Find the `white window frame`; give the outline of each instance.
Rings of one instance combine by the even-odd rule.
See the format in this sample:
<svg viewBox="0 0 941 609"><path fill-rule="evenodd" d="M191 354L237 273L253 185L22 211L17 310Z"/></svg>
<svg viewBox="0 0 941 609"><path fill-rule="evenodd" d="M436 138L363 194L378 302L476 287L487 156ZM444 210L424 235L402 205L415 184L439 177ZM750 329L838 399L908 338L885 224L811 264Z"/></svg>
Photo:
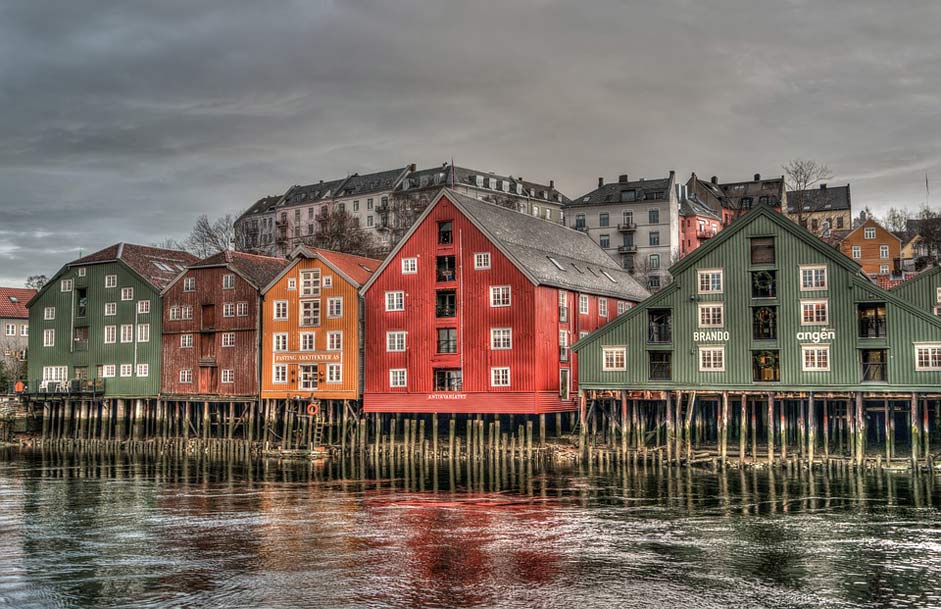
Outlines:
<svg viewBox="0 0 941 609"><path fill-rule="evenodd" d="M145 363L138 363L136 367L136 376L142 378L149 377L149 364Z"/></svg>
<svg viewBox="0 0 941 609"><path fill-rule="evenodd" d="M6 336L16 336L17 333L16 328L16 324L14 323L7 323L6 326Z"/></svg>
<svg viewBox="0 0 941 609"><path fill-rule="evenodd" d="M104 276L104 288L113 288L117 287L117 274L109 274Z"/></svg>
<svg viewBox="0 0 941 609"><path fill-rule="evenodd" d="M332 288L333 286L332 282L333 276L331 275L326 275L322 277L322 288Z"/></svg>
<svg viewBox="0 0 941 609"><path fill-rule="evenodd" d="M234 384L235 380L234 369L222 369L220 376L220 384Z"/></svg>
<svg viewBox="0 0 941 609"><path fill-rule="evenodd" d="M331 297L327 299L327 318L342 318L343 314L343 297ZM337 310L333 311L335 307Z"/></svg>
<svg viewBox="0 0 941 609"><path fill-rule="evenodd" d="M511 387L511 374L510 367L491 367L491 387ZM503 378L498 378L498 374L501 377L505 375L505 383Z"/></svg>
<svg viewBox="0 0 941 609"><path fill-rule="evenodd" d="M316 298L320 296L321 284L321 276L320 269L309 269L300 271L300 296L304 298Z"/></svg>
<svg viewBox="0 0 941 609"><path fill-rule="evenodd" d="M102 378L112 378L116 377L117 373L117 368L115 364L106 364L102 366Z"/></svg>
<svg viewBox="0 0 941 609"><path fill-rule="evenodd" d="M343 347L343 331L329 331L327 334L327 344L326 351L342 351Z"/></svg>
<svg viewBox="0 0 941 609"><path fill-rule="evenodd" d="M183 292L195 292L195 277L185 277L183 280Z"/></svg>
<svg viewBox="0 0 941 609"><path fill-rule="evenodd" d="M285 300L277 300L273 302L273 320L278 321L285 321L289 319L289 301Z"/></svg>
<svg viewBox="0 0 941 609"><path fill-rule="evenodd" d="M407 348L407 331L386 331L386 352L405 352ZM399 348L399 342L401 339L401 348Z"/></svg>
<svg viewBox="0 0 941 609"><path fill-rule="evenodd" d="M890 247L886 244L880 244L880 259L886 260L890 259Z"/></svg>
<svg viewBox="0 0 941 609"><path fill-rule="evenodd" d="M180 348L193 348L193 334L180 334Z"/></svg>
<svg viewBox="0 0 941 609"><path fill-rule="evenodd" d="M724 294L724 269L720 268L713 268L711 269L703 269L697 270L697 294ZM713 279L715 275L718 275L718 281L719 285L717 290L713 287L714 283ZM708 285L704 290L703 286L703 279L709 275Z"/></svg>
<svg viewBox="0 0 941 609"><path fill-rule="evenodd" d="M44 307L44 320L55 320L55 315L56 311L55 307Z"/></svg>
<svg viewBox="0 0 941 609"><path fill-rule="evenodd" d="M698 359L700 372L726 372L725 346L700 346ZM715 365L716 361L715 354L718 353L721 363L720 367ZM707 367L706 356L708 353L710 357L709 365Z"/></svg>
<svg viewBox="0 0 941 609"><path fill-rule="evenodd" d="M385 310L388 312L400 312L405 310L404 303L404 291L387 291L385 294Z"/></svg>
<svg viewBox="0 0 941 609"><path fill-rule="evenodd" d="M511 286L507 285L500 285L498 286L490 286L490 307L495 308L510 307L512 304L512 295Z"/></svg>
<svg viewBox="0 0 941 609"><path fill-rule="evenodd" d="M876 231L875 227L864 227L864 240L874 240L876 237Z"/></svg>
<svg viewBox="0 0 941 609"><path fill-rule="evenodd" d="M321 301L318 297L317 299L311 299L301 300L299 304L299 311L300 325L303 327L317 327L321 325L322 317Z"/></svg>
<svg viewBox="0 0 941 609"><path fill-rule="evenodd" d="M179 305L172 305L169 309L169 320L173 321L182 319L180 318L181 309ZM105 303L107 308L107 304L111 303Z"/></svg>
<svg viewBox="0 0 941 609"><path fill-rule="evenodd" d="M401 259L401 274L417 274L418 270L418 257L407 257Z"/></svg>
<svg viewBox="0 0 941 609"><path fill-rule="evenodd" d="M68 366L43 366L42 379L44 381L62 382L66 380L68 375Z"/></svg>
<svg viewBox="0 0 941 609"><path fill-rule="evenodd" d="M829 289L829 274L827 265L818 265L799 265L800 291L804 292L811 291L825 291ZM823 286L819 287L813 284L816 277L815 272L822 271L823 282ZM812 281L810 285L805 284L805 272L815 273L811 275Z"/></svg>
<svg viewBox="0 0 941 609"><path fill-rule="evenodd" d="M288 333L273 333L272 338L272 352L285 352L289 350L289 342Z"/></svg>
<svg viewBox="0 0 941 609"><path fill-rule="evenodd" d="M134 287L122 287L121 290L121 298L120 296L121 301L130 301L134 300Z"/></svg>
<svg viewBox="0 0 941 609"><path fill-rule="evenodd" d="M55 329L45 329L43 332L43 347L55 347Z"/></svg>
<svg viewBox="0 0 941 609"><path fill-rule="evenodd" d="M137 325L136 333L137 331L137 343L146 343L150 342L150 323L141 323Z"/></svg>
<svg viewBox="0 0 941 609"><path fill-rule="evenodd" d="M501 327L497 328L491 328L490 333L490 346L491 350L512 350L512 328L506 327Z"/></svg>
<svg viewBox="0 0 941 609"><path fill-rule="evenodd" d="M598 300L598 311L599 317L608 318L608 303L607 298L599 297Z"/></svg>
<svg viewBox="0 0 941 609"><path fill-rule="evenodd" d="M223 302L223 318L235 318L235 303L229 302Z"/></svg>
<svg viewBox="0 0 941 609"><path fill-rule="evenodd" d="M831 369L830 345L826 344L810 344L806 345L801 345L801 368L803 372L829 372ZM807 361L807 353L811 351L819 352L821 351L826 353L826 367L813 366L809 367ZM819 364L819 355L815 355L814 360L815 364Z"/></svg>
<svg viewBox="0 0 941 609"><path fill-rule="evenodd" d="M182 305L181 310L180 319L185 320L193 320L193 305Z"/></svg>
<svg viewBox="0 0 941 609"><path fill-rule="evenodd" d="M127 378L133 376L133 365L129 363L125 363L120 365L119 373L121 378Z"/></svg>
<svg viewBox="0 0 941 609"><path fill-rule="evenodd" d="M474 270L487 270L491 268L491 252L474 252Z"/></svg>
<svg viewBox="0 0 941 609"><path fill-rule="evenodd" d="M241 301L236 303L236 317L248 317L248 302Z"/></svg>
<svg viewBox="0 0 941 609"><path fill-rule="evenodd" d="M590 310L589 303L589 299L588 295L584 294L579 294L579 314L584 315L588 315Z"/></svg>
<svg viewBox="0 0 941 609"><path fill-rule="evenodd" d="M326 383L342 383L342 365L338 363L328 363L326 367Z"/></svg>
<svg viewBox="0 0 941 609"><path fill-rule="evenodd" d="M287 289L290 290L296 290L297 282L296 278L291 277L293 278L288 278L287 283Z"/></svg>
<svg viewBox="0 0 941 609"><path fill-rule="evenodd" d="M60 281L60 292L65 293L72 292L74 285L73 279L64 279Z"/></svg>
<svg viewBox="0 0 941 609"><path fill-rule="evenodd" d="M890 273L890 268L888 264L880 264L879 274L885 275Z"/></svg>
<svg viewBox="0 0 941 609"><path fill-rule="evenodd" d="M272 384L279 384L283 385L288 383L288 366L285 364L274 364L272 368Z"/></svg>
<svg viewBox="0 0 941 609"><path fill-rule="evenodd" d="M699 328L725 328L724 302L705 302L703 303L699 303L697 309L697 322ZM720 323L716 324L711 322L707 323L703 323L703 311L708 308L718 308L720 312Z"/></svg>
<svg viewBox="0 0 941 609"><path fill-rule="evenodd" d="M929 343L917 342L913 343L914 351L914 355L915 371L921 372L926 371L941 371L941 343ZM920 350L927 350L928 354L927 359L929 363L925 366L921 365L919 354ZM932 365L932 360L936 360L936 364Z"/></svg>
<svg viewBox="0 0 941 609"><path fill-rule="evenodd" d="M230 289L235 289L235 275L231 273L223 274L223 289L229 290Z"/></svg>
<svg viewBox="0 0 941 609"><path fill-rule="evenodd" d="M120 343L134 343L134 324L121 324L119 331Z"/></svg>
<svg viewBox="0 0 941 609"><path fill-rule="evenodd" d="M402 388L407 387L407 369L403 368L389 369L389 384L390 388ZM400 379L396 378L400 376ZM400 380L400 382L395 381Z"/></svg>
<svg viewBox="0 0 941 609"><path fill-rule="evenodd" d="M824 326L830 323L829 314L829 304L828 299L802 299L800 302L800 326ZM805 321L804 312L805 305L818 305L823 303L825 312L825 319L822 321Z"/></svg>
<svg viewBox="0 0 941 609"><path fill-rule="evenodd" d="M626 358L627 350L625 346L602 346L602 370L606 372L617 371L626 371ZM608 358L609 354L617 358L618 354L622 360L621 366L617 366L616 359L609 367Z"/></svg>
<svg viewBox="0 0 941 609"><path fill-rule="evenodd" d="M106 302L104 309L104 316L116 316L117 312L117 302ZM172 308L171 311L171 319L173 319L172 314Z"/></svg>
<svg viewBox="0 0 941 609"><path fill-rule="evenodd" d="M192 384L192 368L184 368L179 370L179 384Z"/></svg>
<svg viewBox="0 0 941 609"><path fill-rule="evenodd" d="M104 344L115 344L117 341L117 325L105 325L103 333L103 340Z"/></svg>
<svg viewBox="0 0 941 609"><path fill-rule="evenodd" d="M221 339L221 347L226 348L232 348L236 346L236 332L223 332Z"/></svg>
<svg viewBox="0 0 941 609"><path fill-rule="evenodd" d="M857 245L853 245L851 249L851 257L856 260L861 259L862 255L861 246Z"/></svg>
<svg viewBox="0 0 941 609"><path fill-rule="evenodd" d="M316 332L299 332L299 351L316 351ZM309 340L309 346L305 346L305 342Z"/></svg>
<svg viewBox="0 0 941 609"><path fill-rule="evenodd" d="M141 300L137 302L137 314L149 314L151 310L151 302L148 298L148 300Z"/></svg>

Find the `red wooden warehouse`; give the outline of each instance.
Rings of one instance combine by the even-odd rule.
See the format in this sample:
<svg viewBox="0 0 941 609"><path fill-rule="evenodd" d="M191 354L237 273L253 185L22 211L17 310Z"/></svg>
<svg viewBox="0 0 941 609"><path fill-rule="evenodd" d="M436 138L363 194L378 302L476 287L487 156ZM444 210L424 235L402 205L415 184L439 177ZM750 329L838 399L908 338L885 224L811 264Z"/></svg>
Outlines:
<svg viewBox="0 0 941 609"><path fill-rule="evenodd" d="M227 251L204 259L190 266L163 290L163 356L161 394L173 398L186 398L192 396L208 399L215 397L257 399L260 389L259 383L261 315L260 292L288 263L284 259Z"/></svg>
<svg viewBox="0 0 941 609"><path fill-rule="evenodd" d="M574 409L576 364L568 346L649 294L600 249L585 233L443 189L361 291L365 299L365 412L538 414Z"/></svg>

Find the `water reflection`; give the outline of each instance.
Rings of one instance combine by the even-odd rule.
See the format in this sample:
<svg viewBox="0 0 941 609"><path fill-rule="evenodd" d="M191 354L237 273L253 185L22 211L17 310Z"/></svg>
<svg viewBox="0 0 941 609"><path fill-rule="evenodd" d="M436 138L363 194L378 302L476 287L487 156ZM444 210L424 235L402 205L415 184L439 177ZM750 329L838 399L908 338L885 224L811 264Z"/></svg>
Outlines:
<svg viewBox="0 0 941 609"><path fill-rule="evenodd" d="M244 463L7 451L0 456L0 607L297 607L598 607L621 606L768 607L872 606L925 607L941 605L941 517L936 477L886 472L729 471L716 473L638 463L623 468L583 471L508 461L437 466L426 462L295 463L271 461Z"/></svg>

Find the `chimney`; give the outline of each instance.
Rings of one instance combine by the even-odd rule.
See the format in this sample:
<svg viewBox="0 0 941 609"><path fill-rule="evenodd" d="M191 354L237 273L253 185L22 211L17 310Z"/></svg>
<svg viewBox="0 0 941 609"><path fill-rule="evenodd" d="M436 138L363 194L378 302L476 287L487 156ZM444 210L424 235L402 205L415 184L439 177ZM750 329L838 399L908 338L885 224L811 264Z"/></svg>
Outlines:
<svg viewBox="0 0 941 609"><path fill-rule="evenodd" d="M619 177L619 183L627 183L628 181L628 174L621 174Z"/></svg>
<svg viewBox="0 0 941 609"><path fill-rule="evenodd" d="M550 189L554 189L554 180L552 179L550 179L549 184Z"/></svg>
<svg viewBox="0 0 941 609"><path fill-rule="evenodd" d="M604 179L603 177L599 177L598 180L598 187L600 188L604 186Z"/></svg>
<svg viewBox="0 0 941 609"><path fill-rule="evenodd" d="M761 180L761 177L759 173L755 173L754 176L754 181L757 182Z"/></svg>
<svg viewBox="0 0 941 609"><path fill-rule="evenodd" d="M718 183L718 179L717 176L712 176L710 180L710 181L712 184L716 184Z"/></svg>
<svg viewBox="0 0 941 609"><path fill-rule="evenodd" d="M822 190L826 190L827 186L827 184L825 183L821 183L820 185L820 189Z"/></svg>
<svg viewBox="0 0 941 609"><path fill-rule="evenodd" d="M409 172L415 172L416 170L416 164L414 163L410 164L409 164L408 168Z"/></svg>

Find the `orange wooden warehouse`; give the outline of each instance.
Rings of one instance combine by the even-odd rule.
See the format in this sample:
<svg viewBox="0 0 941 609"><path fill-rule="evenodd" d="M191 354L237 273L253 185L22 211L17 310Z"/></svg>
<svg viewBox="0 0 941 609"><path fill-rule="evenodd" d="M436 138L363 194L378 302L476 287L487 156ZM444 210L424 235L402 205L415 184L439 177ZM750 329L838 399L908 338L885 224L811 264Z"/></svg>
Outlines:
<svg viewBox="0 0 941 609"><path fill-rule="evenodd" d="M262 386L261 399L294 400L309 402L360 400L362 391L361 366L362 362L361 303L358 291L380 265L381 261L331 251L300 246L291 253L288 265L263 291Z"/></svg>

